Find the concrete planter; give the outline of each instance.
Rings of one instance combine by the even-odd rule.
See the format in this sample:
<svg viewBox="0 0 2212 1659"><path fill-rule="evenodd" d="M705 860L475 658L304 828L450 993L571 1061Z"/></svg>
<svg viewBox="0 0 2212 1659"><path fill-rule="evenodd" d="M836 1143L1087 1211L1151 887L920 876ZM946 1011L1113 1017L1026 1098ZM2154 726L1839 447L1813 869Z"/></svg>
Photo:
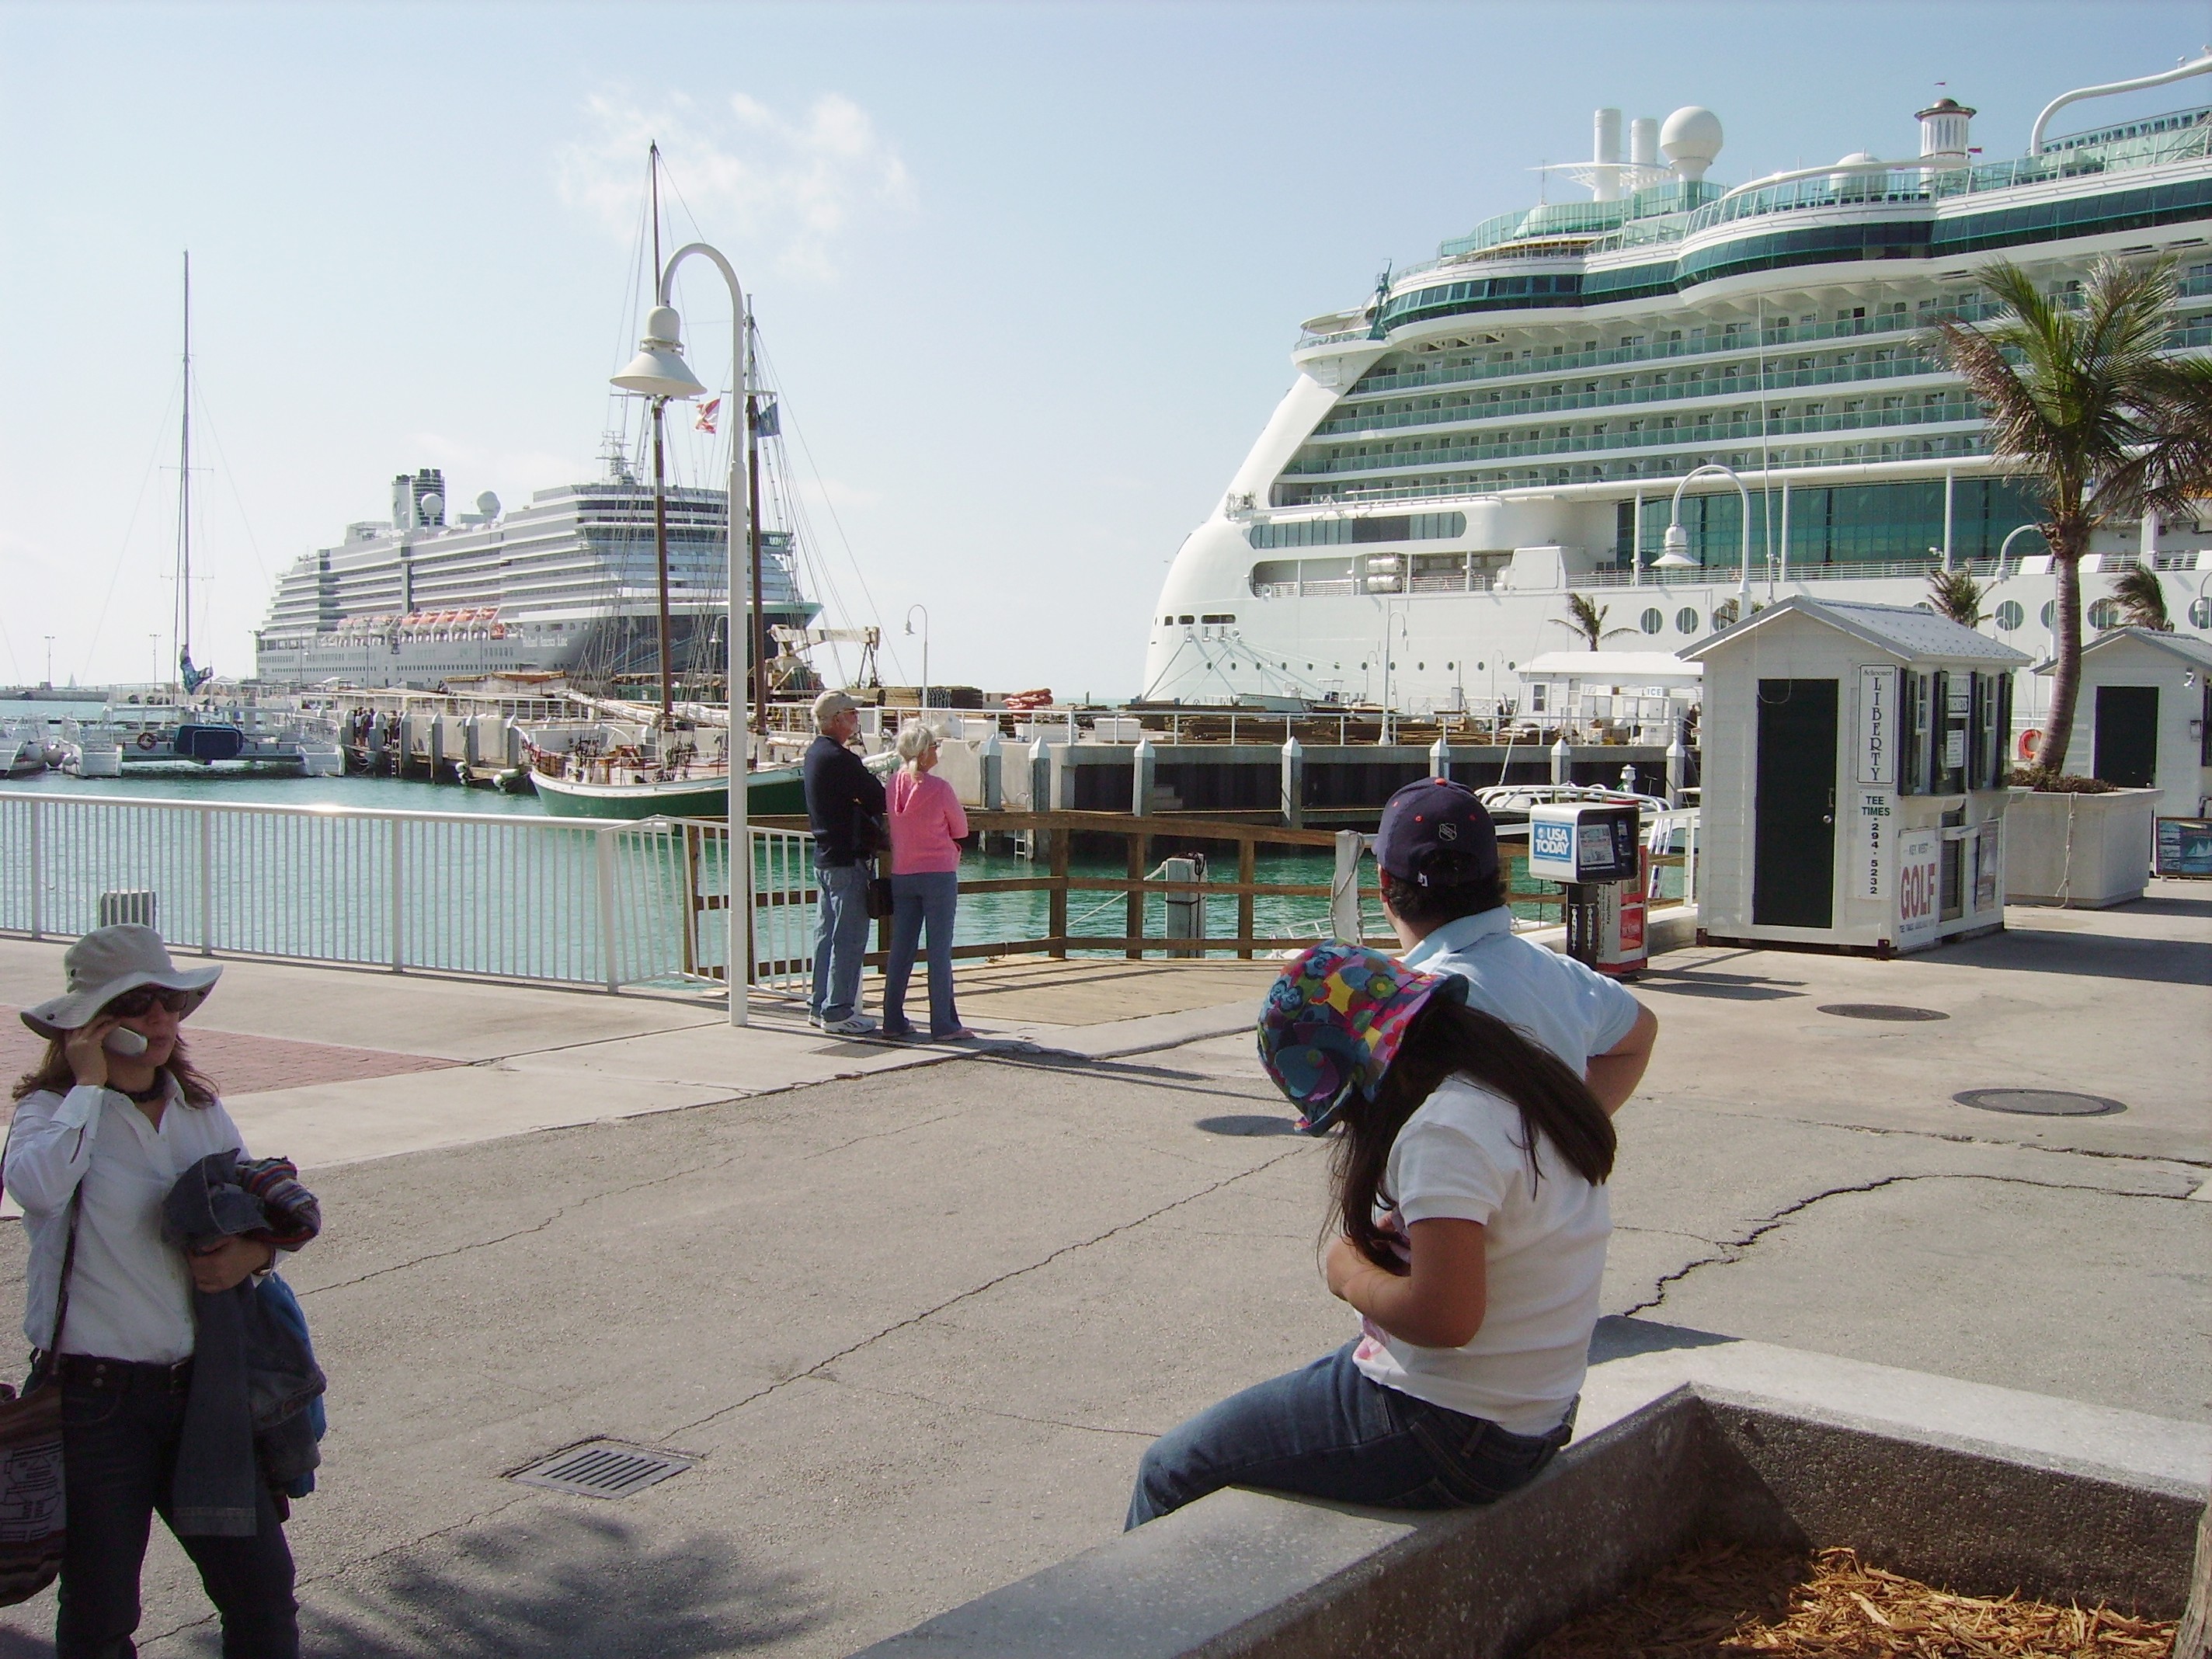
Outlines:
<svg viewBox="0 0 2212 1659"><path fill-rule="evenodd" d="M2129 789L2099 794L2043 793L2015 788L2005 816L2006 902L2100 908L2142 897L2145 890L2153 853L2155 812L2164 793L2158 789Z"/></svg>

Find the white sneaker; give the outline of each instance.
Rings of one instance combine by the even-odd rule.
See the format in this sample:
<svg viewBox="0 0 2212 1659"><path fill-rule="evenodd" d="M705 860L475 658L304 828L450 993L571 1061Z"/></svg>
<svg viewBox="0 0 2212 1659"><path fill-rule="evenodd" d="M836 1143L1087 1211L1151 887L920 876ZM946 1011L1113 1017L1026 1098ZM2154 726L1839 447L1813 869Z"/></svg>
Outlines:
<svg viewBox="0 0 2212 1659"><path fill-rule="evenodd" d="M842 1020L835 1022L823 1021L820 1027L825 1033L843 1036L863 1036L874 1034L878 1030L878 1022L872 1018L856 1012Z"/></svg>

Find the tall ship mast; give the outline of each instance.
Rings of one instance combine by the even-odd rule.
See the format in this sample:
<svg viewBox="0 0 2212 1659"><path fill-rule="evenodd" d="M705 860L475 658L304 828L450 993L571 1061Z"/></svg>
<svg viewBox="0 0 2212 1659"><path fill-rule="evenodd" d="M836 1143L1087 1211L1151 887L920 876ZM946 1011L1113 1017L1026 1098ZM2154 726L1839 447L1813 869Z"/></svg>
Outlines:
<svg viewBox="0 0 2212 1659"><path fill-rule="evenodd" d="M2039 117L2026 155L1990 162L1970 143L1973 110L1944 96L1918 112L1918 155L1894 162L1862 154L1729 187L1709 177L1724 135L1711 110L1684 107L1661 122L1597 111L1592 161L1559 168L1591 196L1492 217L1413 269L1385 273L1367 301L1308 320L1291 356L1298 375L1212 512L1175 557L1150 623L1143 696L1151 702L1383 705L1413 712L1492 710L1516 693L1515 668L1540 653L1589 642L1569 617L1603 611L1600 649L1674 650L1792 592L1907 605L1927 599L1931 573L1964 569L1987 585L1988 630L2039 657L2049 656L2054 586L2031 492L1991 458L1981 413L1961 381L1925 349L1931 324L1996 315L1976 275L1991 258L2019 262L2060 295L2077 289L2097 258L2176 256L2180 267L2170 349L2195 356L2212 349L2212 108L2202 106L2046 137L2063 106L2212 73L2212 54L2160 75L2062 95ZM2212 630L2212 505L2201 518L2125 525L2101 533L2082 566L2091 626L2115 625L2112 578L2138 563L2156 571L2175 625L2203 639ZM2015 716L2033 725L2048 683L2024 673ZM1709 465L1681 495L1686 551L1665 550L1678 483Z"/></svg>

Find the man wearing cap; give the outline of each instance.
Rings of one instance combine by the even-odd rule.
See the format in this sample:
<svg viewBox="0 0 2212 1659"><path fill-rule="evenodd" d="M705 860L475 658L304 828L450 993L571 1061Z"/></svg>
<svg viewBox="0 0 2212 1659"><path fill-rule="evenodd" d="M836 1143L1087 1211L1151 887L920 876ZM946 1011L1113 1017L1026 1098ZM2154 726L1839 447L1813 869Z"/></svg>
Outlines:
<svg viewBox="0 0 2212 1659"><path fill-rule="evenodd" d="M1492 820L1472 792L1443 779L1429 779L1402 787L1388 802L1374 842L1386 915L1401 939L1405 965L1431 973L1451 972L1469 981L1469 1003L1515 1025L1585 1076L1592 1092L1610 1114L1634 1091L1648 1064L1658 1028L1656 1016L1614 981L1512 932Z"/></svg>
<svg viewBox="0 0 2212 1659"><path fill-rule="evenodd" d="M860 1036L876 1031L877 1023L859 1010L859 984L867 937L866 891L886 805L884 787L848 746L859 733L859 705L842 691L822 692L812 706L818 734L804 757L804 785L817 874L817 921L809 1019L828 1032Z"/></svg>

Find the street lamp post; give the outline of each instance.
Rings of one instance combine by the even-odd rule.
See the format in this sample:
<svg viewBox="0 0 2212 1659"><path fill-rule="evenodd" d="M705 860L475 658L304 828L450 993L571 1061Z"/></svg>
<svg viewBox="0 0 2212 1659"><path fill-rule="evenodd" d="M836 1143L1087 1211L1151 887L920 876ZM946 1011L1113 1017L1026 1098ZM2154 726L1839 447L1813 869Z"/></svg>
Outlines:
<svg viewBox="0 0 2212 1659"><path fill-rule="evenodd" d="M52 646L56 636L51 634L43 635L46 644L46 670L44 685L46 689L51 689L52 684Z"/></svg>
<svg viewBox="0 0 2212 1659"><path fill-rule="evenodd" d="M921 638L922 641L922 671L920 694L922 722L927 726L929 704L929 617L927 605L917 604L910 606L905 619L904 631L910 637L915 633L912 618L918 611L922 617Z"/></svg>
<svg viewBox="0 0 2212 1659"><path fill-rule="evenodd" d="M739 526L750 526L752 507L738 445L731 443L726 488L728 507L726 548L728 623L728 829L726 969L729 1024L741 1027L748 1023L753 866L747 821L750 715L738 668L742 592L744 587ZM744 386L745 302L740 284L726 258L709 245L694 242L677 250L659 273L658 305L648 319L647 333L636 358L612 382L621 388L650 396L691 398L706 390L682 359L677 316L672 303L674 276L684 261L696 254L718 268L730 292L732 311L731 386L741 392Z"/></svg>
<svg viewBox="0 0 2212 1659"><path fill-rule="evenodd" d="M1741 501L1741 537L1738 590L1741 601L1738 620L1743 620L1741 611L1747 607L1750 531L1748 490L1735 471L1723 464L1708 463L1692 469L1679 482L1674 493L1670 523L1664 535L1662 555L1654 562L1654 568L1680 569L1693 568L1696 562L1689 557L1686 533L1679 522L1682 493L1692 482L1706 476L1724 476L1735 486Z"/></svg>
<svg viewBox="0 0 2212 1659"><path fill-rule="evenodd" d="M2022 533L2032 531L2040 533L2041 526L2034 521L2020 525L2008 532L2002 542L1996 564L1996 576L2000 580L2003 579L2005 561L2013 541Z"/></svg>

